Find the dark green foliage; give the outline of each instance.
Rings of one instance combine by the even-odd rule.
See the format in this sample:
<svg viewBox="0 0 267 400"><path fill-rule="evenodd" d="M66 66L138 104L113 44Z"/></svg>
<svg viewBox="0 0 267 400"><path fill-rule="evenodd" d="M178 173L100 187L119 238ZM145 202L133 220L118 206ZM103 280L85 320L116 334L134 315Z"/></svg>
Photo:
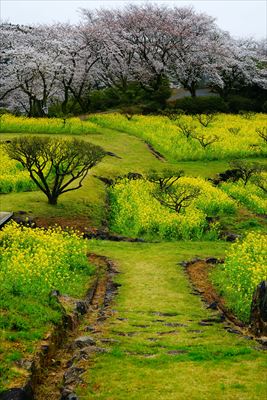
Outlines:
<svg viewBox="0 0 267 400"><path fill-rule="evenodd" d="M260 111L257 106L257 102L253 99L248 98L237 95L231 95L233 96L229 96L228 101L229 111L233 113L237 113L241 111L241 110L248 111Z"/></svg>
<svg viewBox="0 0 267 400"><path fill-rule="evenodd" d="M186 114L199 114L219 112L228 112L228 107L226 103L222 98L215 96L204 96L202 97L197 97L195 98L187 97L180 99L175 102L174 107L176 109L184 110Z"/></svg>
<svg viewBox="0 0 267 400"><path fill-rule="evenodd" d="M243 181L244 185L245 186L246 186L248 182L252 177L257 175L264 171L266 168L262 165L256 162L252 162L239 160L234 160L229 163L229 164L232 169L235 170L237 180L241 179Z"/></svg>

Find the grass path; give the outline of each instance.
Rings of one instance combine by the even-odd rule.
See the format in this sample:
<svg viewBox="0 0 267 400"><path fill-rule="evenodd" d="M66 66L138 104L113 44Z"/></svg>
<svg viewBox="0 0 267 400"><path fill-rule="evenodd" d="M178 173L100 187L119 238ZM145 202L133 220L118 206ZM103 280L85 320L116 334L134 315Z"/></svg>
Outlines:
<svg viewBox="0 0 267 400"><path fill-rule="evenodd" d="M80 386L77 392L79 399L126 400L188 400L228 399L243 400L264 399L266 394L267 360L266 353L258 348L258 344L226 330L227 323L212 323L206 327L200 324L203 319L218 318L218 314L207 309L200 299L192 294L190 286L182 268L178 266L177 262L197 256L223 256L227 244L213 243L211 248L210 243L182 242L172 243L138 244L102 242L94 242L91 250L110 257L115 260L121 273L117 279L122 286L113 306L114 310L111 318L105 322L101 333L94 333L100 344L102 338L109 339L109 352L97 355L84 378L86 383Z"/></svg>

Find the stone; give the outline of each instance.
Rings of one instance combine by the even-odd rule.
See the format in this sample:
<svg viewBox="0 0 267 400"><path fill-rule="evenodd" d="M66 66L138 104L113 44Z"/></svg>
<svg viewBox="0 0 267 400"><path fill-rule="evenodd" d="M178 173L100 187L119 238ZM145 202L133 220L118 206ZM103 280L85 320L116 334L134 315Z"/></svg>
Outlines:
<svg viewBox="0 0 267 400"><path fill-rule="evenodd" d="M198 321L198 325L203 326L211 326L214 324L209 322L204 321L200 321L199 323Z"/></svg>
<svg viewBox="0 0 267 400"><path fill-rule="evenodd" d="M79 400L79 399L75 393L70 393L66 398L66 400Z"/></svg>
<svg viewBox="0 0 267 400"><path fill-rule="evenodd" d="M240 235L229 232L226 232L222 234L222 238L228 242L234 242L241 237Z"/></svg>
<svg viewBox="0 0 267 400"><path fill-rule="evenodd" d="M75 394L71 388L66 387L64 388L63 388L61 392L61 396L60 400L79 400L79 399L76 394Z"/></svg>
<svg viewBox="0 0 267 400"><path fill-rule="evenodd" d="M264 346L266 351L267 347L267 337L260 337L262 338L258 338L257 340L263 347L264 349Z"/></svg>
<svg viewBox="0 0 267 400"><path fill-rule="evenodd" d="M85 301L77 301L76 304L76 310L79 314L83 315L87 313L88 307Z"/></svg>
<svg viewBox="0 0 267 400"><path fill-rule="evenodd" d="M221 262L223 261L219 259L214 257L209 257L211 258L206 258L206 263L213 264L223 263Z"/></svg>
<svg viewBox="0 0 267 400"><path fill-rule="evenodd" d="M229 328L228 327L227 332L239 335L241 335L241 332L238 330L233 328Z"/></svg>
<svg viewBox="0 0 267 400"><path fill-rule="evenodd" d="M213 302L207 306L207 309L217 310L218 308L218 303L215 301Z"/></svg>
<svg viewBox="0 0 267 400"><path fill-rule="evenodd" d="M10 389L1 393L0 396L0 400L33 400L33 396L32 393L28 393L22 388L13 388L15 389Z"/></svg>
<svg viewBox="0 0 267 400"><path fill-rule="evenodd" d="M185 354L189 352L186 350L171 350L167 352L167 354L172 355Z"/></svg>
<svg viewBox="0 0 267 400"><path fill-rule="evenodd" d="M108 151L107 150L106 154L112 157L119 158L117 159L121 159L123 158L119 156L112 152Z"/></svg>
<svg viewBox="0 0 267 400"><path fill-rule="evenodd" d="M267 281L262 281L256 288L253 295L251 307L250 322L250 326L253 333L257 336L267 336Z"/></svg>
<svg viewBox="0 0 267 400"><path fill-rule="evenodd" d="M75 339L74 343L74 347L79 348L83 348L89 346L93 346L97 343L96 342L93 337L87 336L81 336L76 339Z"/></svg>
<svg viewBox="0 0 267 400"><path fill-rule="evenodd" d="M95 330L94 326L90 325L88 326L87 326L83 329L87 332L93 332Z"/></svg>
<svg viewBox="0 0 267 400"><path fill-rule="evenodd" d="M73 384L75 385L82 382L82 380L80 377L81 374L85 372L85 369L76 367L71 367L65 372L64 377L64 381L65 385L69 385Z"/></svg>
<svg viewBox="0 0 267 400"><path fill-rule="evenodd" d="M120 343L120 341L116 339L110 338L103 338L99 340L103 343L112 343L110 344Z"/></svg>
<svg viewBox="0 0 267 400"><path fill-rule="evenodd" d="M185 327L189 326L181 323L169 322L171 323L166 323L163 325L170 327Z"/></svg>
<svg viewBox="0 0 267 400"><path fill-rule="evenodd" d="M31 370L33 365L33 361L31 361L26 359L22 359L17 361L16 360L16 364L20 367L25 369L29 371Z"/></svg>

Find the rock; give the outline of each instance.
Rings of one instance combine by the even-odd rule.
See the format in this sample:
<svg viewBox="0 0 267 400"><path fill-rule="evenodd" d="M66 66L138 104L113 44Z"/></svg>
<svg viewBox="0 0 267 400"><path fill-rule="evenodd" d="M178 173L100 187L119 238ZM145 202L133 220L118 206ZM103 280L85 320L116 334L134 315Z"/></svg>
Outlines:
<svg viewBox="0 0 267 400"><path fill-rule="evenodd" d="M214 257L209 257L211 258L207 258L206 261L205 259L206 263L213 264L217 264L222 262L221 260Z"/></svg>
<svg viewBox="0 0 267 400"><path fill-rule="evenodd" d="M61 392L61 396L60 400L79 400L79 399L75 393L74 394L73 390L66 387L64 388L63 388Z"/></svg>
<svg viewBox="0 0 267 400"><path fill-rule="evenodd" d="M221 236L222 238L228 242L234 242L242 236L240 235L229 232L224 232Z"/></svg>
<svg viewBox="0 0 267 400"><path fill-rule="evenodd" d="M258 338L257 341L264 347L266 347L265 349L267 349L267 342L267 337L260 337L262 338Z"/></svg>
<svg viewBox="0 0 267 400"><path fill-rule="evenodd" d="M87 313L88 307L85 301L77 301L76 304L76 310L79 314L83 315Z"/></svg>
<svg viewBox="0 0 267 400"><path fill-rule="evenodd" d="M198 325L203 326L211 326L214 324L209 322L204 321L200 321L199 323L198 321Z"/></svg>
<svg viewBox="0 0 267 400"><path fill-rule="evenodd" d="M55 297L56 298L60 296L60 292L57 290L53 290L49 293L49 297L51 298Z"/></svg>
<svg viewBox="0 0 267 400"><path fill-rule="evenodd" d="M227 328L227 332L239 335L242 333L238 330L233 328Z"/></svg>
<svg viewBox="0 0 267 400"><path fill-rule="evenodd" d="M32 393L28 393L22 388L17 388L13 389L10 389L1 393L0 396L0 400L33 400L33 396Z"/></svg>
<svg viewBox="0 0 267 400"><path fill-rule="evenodd" d="M257 336L267 336L267 281L262 281L257 287L254 292L252 301L250 319L250 324L252 332Z"/></svg>
<svg viewBox="0 0 267 400"><path fill-rule="evenodd" d="M81 350L79 356L78 355L78 360L87 359L93 354L96 353L107 353L108 351L107 349L99 347L93 346L89 346L91 347L87 347Z"/></svg>
<svg viewBox="0 0 267 400"><path fill-rule="evenodd" d="M199 262L203 260L200 258L194 258L196 259L193 259L187 264L191 265L189 264L194 264Z"/></svg>
<svg viewBox="0 0 267 400"><path fill-rule="evenodd" d="M77 348L83 348L89 346L93 346L97 343L96 342L92 337L88 336L80 336L82 337L78 337L74 342L74 346Z"/></svg>
<svg viewBox="0 0 267 400"><path fill-rule="evenodd" d="M110 338L103 338L99 340L103 343L108 343L112 344L113 342L113 344L118 343L120 343L120 341L116 339Z"/></svg>
<svg viewBox="0 0 267 400"><path fill-rule="evenodd" d="M189 352L186 350L171 350L167 352L167 354L172 355L185 354Z"/></svg>
<svg viewBox="0 0 267 400"><path fill-rule="evenodd" d="M111 179L105 177L94 175L94 177L98 179L104 183L104 184L108 186L112 186L114 183L115 182Z"/></svg>
<svg viewBox="0 0 267 400"><path fill-rule="evenodd" d="M183 267L187 267L188 266L188 262L186 261L182 261L177 264L180 265Z"/></svg>
<svg viewBox="0 0 267 400"><path fill-rule="evenodd" d="M107 150L106 154L112 157L119 158L117 159L121 159L123 158L119 156L112 152L108 151Z"/></svg>
<svg viewBox="0 0 267 400"><path fill-rule="evenodd" d="M90 325L88 326L87 326L83 329L87 332L93 332L95 330L94 326Z"/></svg>
<svg viewBox="0 0 267 400"><path fill-rule="evenodd" d="M79 399L75 393L70 393L66 398L66 400L79 400Z"/></svg>
<svg viewBox="0 0 267 400"><path fill-rule="evenodd" d="M31 361L26 359L22 359L17 361L16 360L16 364L21 368L23 368L29 371L32 369L33 365L33 361Z"/></svg>
<svg viewBox="0 0 267 400"><path fill-rule="evenodd" d="M218 308L218 304L215 300L214 302L208 305L207 308L208 309L216 310Z"/></svg>
<svg viewBox="0 0 267 400"><path fill-rule="evenodd" d="M166 323L163 325L170 327L185 327L189 326L181 323L169 322L171 323Z"/></svg>
<svg viewBox="0 0 267 400"><path fill-rule="evenodd" d="M33 217L32 216L28 216L20 215L22 216L14 215L12 218L15 222L24 226L29 226L33 228L35 228L37 226L35 221Z"/></svg>
<svg viewBox="0 0 267 400"><path fill-rule="evenodd" d="M65 385L69 385L73 384L75 385L82 382L82 380L80 377L81 374L85 372L85 369L76 367L71 367L65 372L64 377L64 381Z"/></svg>

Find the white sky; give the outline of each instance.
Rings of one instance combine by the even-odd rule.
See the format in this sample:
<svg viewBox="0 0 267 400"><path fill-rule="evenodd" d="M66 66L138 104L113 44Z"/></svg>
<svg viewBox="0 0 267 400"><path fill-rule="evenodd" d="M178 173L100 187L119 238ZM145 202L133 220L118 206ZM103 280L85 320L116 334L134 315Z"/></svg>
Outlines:
<svg viewBox="0 0 267 400"><path fill-rule="evenodd" d="M21 24L49 23L58 22L66 22L75 23L79 21L80 17L78 10L80 8L88 8L92 9L102 7L107 8L122 7L128 3L135 3L140 4L149 2L161 4L178 5L193 5L196 10L204 12L216 18L219 26L223 29L228 31L236 37L252 36L256 38L267 38L267 0L189 0L185 1L177 0L113 0L32 0L0 0L1 19L12 23Z"/></svg>

